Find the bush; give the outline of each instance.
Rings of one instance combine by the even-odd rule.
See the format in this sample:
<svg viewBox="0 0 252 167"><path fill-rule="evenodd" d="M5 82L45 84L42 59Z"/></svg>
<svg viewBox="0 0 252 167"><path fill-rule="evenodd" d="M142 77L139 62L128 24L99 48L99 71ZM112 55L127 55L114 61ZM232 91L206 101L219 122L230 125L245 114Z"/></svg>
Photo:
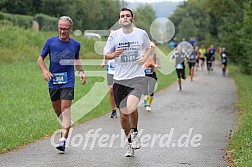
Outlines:
<svg viewBox="0 0 252 167"><path fill-rule="evenodd" d="M43 14L37 14L35 15L35 19L39 24L41 32L42 31L55 31L57 29L58 19L58 18L53 17Z"/></svg>
<svg viewBox="0 0 252 167"><path fill-rule="evenodd" d="M4 13L0 12L0 20L7 20L13 23L14 26L17 26L22 27L28 29L26 28L31 28L32 26L33 18L32 16L20 15L16 14Z"/></svg>
<svg viewBox="0 0 252 167"><path fill-rule="evenodd" d="M4 13L0 12L0 20L3 20L4 18Z"/></svg>
<svg viewBox="0 0 252 167"><path fill-rule="evenodd" d="M0 25L6 25L13 26L13 23L11 21L3 19L2 21L0 18Z"/></svg>

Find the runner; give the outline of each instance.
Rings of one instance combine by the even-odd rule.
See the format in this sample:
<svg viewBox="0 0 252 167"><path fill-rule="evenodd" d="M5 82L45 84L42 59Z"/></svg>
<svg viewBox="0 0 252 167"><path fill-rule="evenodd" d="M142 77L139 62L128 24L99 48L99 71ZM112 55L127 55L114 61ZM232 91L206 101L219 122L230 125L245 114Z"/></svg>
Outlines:
<svg viewBox="0 0 252 167"><path fill-rule="evenodd" d="M138 109L137 109L140 98L143 93L145 78L145 74L142 66L148 58L150 51L150 41L147 34L144 30L134 27L133 28L133 24L134 18L133 13L130 9L126 8L122 8L119 13L119 23L122 27L111 34L108 39L105 47L104 52L105 58L110 60L115 58L115 69L113 91L116 105L119 109L120 113L120 118L121 126L124 131L126 136L128 139L128 150L125 155L126 157L130 157L134 156L134 149L140 149L140 143L138 135Z"/></svg>
<svg viewBox="0 0 252 167"><path fill-rule="evenodd" d="M210 75L210 72L212 67L213 53L212 55L211 51L209 47L207 50L207 53L205 53L206 62L208 74Z"/></svg>
<svg viewBox="0 0 252 167"><path fill-rule="evenodd" d="M215 54L216 50L213 45L210 45L210 53L212 56L212 65L211 69L213 72L213 66L215 63Z"/></svg>
<svg viewBox="0 0 252 167"><path fill-rule="evenodd" d="M204 62L205 64L204 60L205 62L205 56L206 50L203 44L202 44L200 49L199 50L199 55L200 61L201 71L203 71L204 67Z"/></svg>
<svg viewBox="0 0 252 167"><path fill-rule="evenodd" d="M220 55L221 56L222 70L222 76L226 76L226 69L228 61L228 55L229 57L228 51L227 53L225 47L223 47Z"/></svg>
<svg viewBox="0 0 252 167"><path fill-rule="evenodd" d="M188 58L189 73L189 76L191 76L191 81L193 81L194 71L195 66L196 62L196 57L197 53L194 48L192 45L192 50L194 50L189 52L190 54Z"/></svg>
<svg viewBox="0 0 252 167"><path fill-rule="evenodd" d="M196 46L196 42L195 37L190 37L189 43L193 46L195 47Z"/></svg>
<svg viewBox="0 0 252 167"><path fill-rule="evenodd" d="M103 61L100 66L101 66L102 69L106 64L107 79L107 83L109 90L109 100L111 108L111 114L110 118L117 118L116 106L115 103L113 89L113 84L114 70L115 66L114 68L114 59L106 61L106 59L103 59Z"/></svg>
<svg viewBox="0 0 252 167"><path fill-rule="evenodd" d="M155 52L154 50L156 46L152 41L151 43L151 49L152 47L151 53L148 60L145 62L144 66L146 79L145 84L145 89L144 93L145 97L144 102L144 107L146 107L146 111L151 111L151 104L153 100L154 94L154 90L157 79L156 72L156 68L161 68L161 66L160 61L158 56Z"/></svg>
<svg viewBox="0 0 252 167"><path fill-rule="evenodd" d="M195 67L196 65L196 71L198 71L199 65L199 58L200 60L199 55L200 55L199 52L198 46L195 47L196 57L196 62Z"/></svg>
<svg viewBox="0 0 252 167"><path fill-rule="evenodd" d="M176 70L178 79L178 83L179 87L178 90L181 91L182 89L181 82L181 78L184 79L186 79L185 72L185 64L184 64L187 57L185 52L182 51L182 47L183 46L179 45L178 44L177 49L172 55L170 58L170 60L175 59L176 62L175 63Z"/></svg>
<svg viewBox="0 0 252 167"><path fill-rule="evenodd" d="M60 65L61 60L68 59L72 60L75 59L75 67L83 84L87 83L82 66L80 64L80 58L79 54L80 48L80 43L74 39L70 38L70 33L73 27L73 23L70 17L66 16L61 16L58 22L58 30L59 36L55 36L50 38L46 41L38 59L38 64L40 68L43 75L44 80L48 82L50 96L52 104L54 111L57 115L61 121L62 125L62 130L61 134L60 143L56 148L61 151L65 151L66 141L70 129L71 123L71 113L70 109L72 102L74 98L74 87L75 79L74 66L73 64L67 65ZM50 66L48 71L44 60L49 53L50 59Z"/></svg>

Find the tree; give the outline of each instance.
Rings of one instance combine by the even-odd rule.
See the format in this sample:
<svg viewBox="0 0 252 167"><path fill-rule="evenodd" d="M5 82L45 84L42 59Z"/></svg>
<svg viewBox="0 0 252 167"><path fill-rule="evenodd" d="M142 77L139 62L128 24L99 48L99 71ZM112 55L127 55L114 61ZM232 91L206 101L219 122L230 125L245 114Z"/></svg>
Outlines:
<svg viewBox="0 0 252 167"><path fill-rule="evenodd" d="M185 19L184 17L178 27L179 33L181 36L181 38L186 38L184 39L189 40L190 37L195 36L196 36L198 31L196 25L195 27L194 20L190 17L185 17Z"/></svg>
<svg viewBox="0 0 252 167"><path fill-rule="evenodd" d="M43 5L42 4L42 0L0 0L0 11L10 13L16 14L29 15L33 15L37 13L35 12L40 12L39 6Z"/></svg>
<svg viewBox="0 0 252 167"><path fill-rule="evenodd" d="M134 19L135 17L134 22L135 20L134 24L138 27L142 29L146 30L147 33L150 34L150 26L155 19L156 14L155 13L155 12L151 6L147 4L144 4L146 5L137 8L135 12L134 10Z"/></svg>
<svg viewBox="0 0 252 167"><path fill-rule="evenodd" d="M242 36L241 42L244 47L243 47L244 49L243 57L241 60L241 68L244 73L248 74L252 74L252 45L251 47L252 39L251 29L252 21L252 9L251 11L252 2L250 1L244 3L244 14L242 26L243 27Z"/></svg>
<svg viewBox="0 0 252 167"><path fill-rule="evenodd" d="M188 33L184 32L180 32L180 29L185 29L186 25L184 23L190 21L189 26L187 26L188 31L193 31L190 29L192 29L196 28L195 31L190 33L195 33L196 31L196 35L195 35L198 41L202 41L203 42L206 38L207 33L206 33L209 29L209 24L210 20L209 15L202 6L203 6L203 3L201 1L191 0L185 2L177 8L173 15L168 18L171 20L172 20L175 26L176 30L176 36L181 36L179 37L187 36ZM179 25L183 22L183 26Z"/></svg>

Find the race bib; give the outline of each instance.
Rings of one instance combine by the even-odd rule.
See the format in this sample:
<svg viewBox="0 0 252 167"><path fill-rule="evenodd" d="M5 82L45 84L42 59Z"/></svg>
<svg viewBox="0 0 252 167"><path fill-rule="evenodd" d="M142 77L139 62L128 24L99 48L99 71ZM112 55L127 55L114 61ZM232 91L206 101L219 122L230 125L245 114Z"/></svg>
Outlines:
<svg viewBox="0 0 252 167"><path fill-rule="evenodd" d="M151 68L148 68L144 69L145 74L153 74L153 69Z"/></svg>
<svg viewBox="0 0 252 167"><path fill-rule="evenodd" d="M52 81L53 79L53 84L66 84L68 82L67 73L68 72L65 72L61 73L53 73L53 76Z"/></svg>
<svg viewBox="0 0 252 167"><path fill-rule="evenodd" d="M122 63L135 62L138 56L138 51L133 51L135 52L128 52L125 54L121 55L121 61Z"/></svg>
<svg viewBox="0 0 252 167"><path fill-rule="evenodd" d="M183 69L183 65L181 64L177 64L176 69Z"/></svg>

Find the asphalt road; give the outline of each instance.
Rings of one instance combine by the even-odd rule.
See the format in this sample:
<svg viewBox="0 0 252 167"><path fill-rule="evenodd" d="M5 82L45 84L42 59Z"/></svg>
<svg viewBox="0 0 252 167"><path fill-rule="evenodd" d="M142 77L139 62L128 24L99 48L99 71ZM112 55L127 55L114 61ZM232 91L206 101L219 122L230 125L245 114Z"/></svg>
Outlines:
<svg viewBox="0 0 252 167"><path fill-rule="evenodd" d="M237 118L235 105L236 99L236 95L234 85L232 81L229 77L222 77L219 65L216 65L211 75L208 75L206 71L198 71L193 82L188 79L182 81L183 91L177 91L177 83L162 91L155 94L151 112L146 112L142 106L140 107L139 128L141 134L142 148L135 151L135 157L128 158L124 157L127 147L124 136L121 131L119 119L113 119L109 118L109 114L76 127L71 132L69 144L64 154L59 153L51 144L52 136L28 145L22 148L0 156L0 167L32 167L36 166L53 167L57 166L64 167L78 166L91 167L136 167L140 166L147 167L224 167L228 166L223 157L225 154L225 148L228 142L228 136L231 130L235 129L235 123ZM57 141L59 136L57 134L54 141Z"/></svg>

